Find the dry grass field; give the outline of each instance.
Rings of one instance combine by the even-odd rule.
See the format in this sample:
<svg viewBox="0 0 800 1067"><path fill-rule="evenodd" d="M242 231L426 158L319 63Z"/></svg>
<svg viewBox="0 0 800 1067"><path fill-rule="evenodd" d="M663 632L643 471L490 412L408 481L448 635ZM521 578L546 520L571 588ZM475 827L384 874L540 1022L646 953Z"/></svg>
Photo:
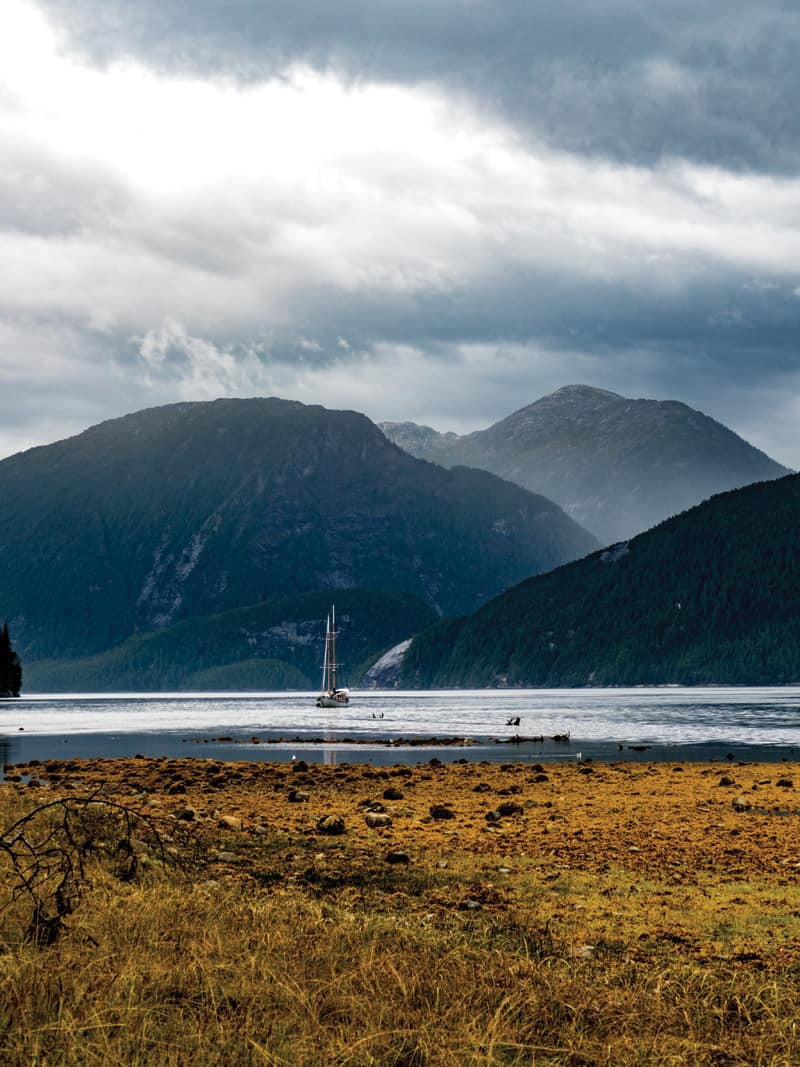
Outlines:
<svg viewBox="0 0 800 1067"><path fill-rule="evenodd" d="M461 1067L465 1065L800 1065L800 768L789 764L427 764L389 767L138 759L55 762L9 768L0 791L0 1056L8 1065L280 1065L284 1067ZM69 866L61 906L54 890Z"/></svg>

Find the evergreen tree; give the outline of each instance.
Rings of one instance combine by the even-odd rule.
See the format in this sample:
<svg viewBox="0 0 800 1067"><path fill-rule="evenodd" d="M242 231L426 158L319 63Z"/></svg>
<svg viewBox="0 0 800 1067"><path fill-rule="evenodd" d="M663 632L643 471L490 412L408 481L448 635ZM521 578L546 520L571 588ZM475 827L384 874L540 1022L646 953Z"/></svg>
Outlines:
<svg viewBox="0 0 800 1067"><path fill-rule="evenodd" d="M20 694L22 678L22 669L19 657L14 650L11 644L8 629L7 622L5 622L0 633L0 697L16 697Z"/></svg>

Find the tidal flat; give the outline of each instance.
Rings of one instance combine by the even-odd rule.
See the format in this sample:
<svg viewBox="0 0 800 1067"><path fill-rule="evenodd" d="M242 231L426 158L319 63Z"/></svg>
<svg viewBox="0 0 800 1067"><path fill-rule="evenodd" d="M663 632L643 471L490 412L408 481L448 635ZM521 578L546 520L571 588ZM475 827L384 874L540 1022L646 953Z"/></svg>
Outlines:
<svg viewBox="0 0 800 1067"><path fill-rule="evenodd" d="M0 1042L6 1063L356 1065L405 1067L478 1065L791 1064L800 1062L796 1012L800 987L800 764L440 762L391 766L229 762L189 758L50 760L9 766L0 789ZM30 911L38 899L42 918L53 908L55 881L41 880L34 897L21 882L54 844L63 845L64 812L73 812L66 846L80 853L73 898L49 937L40 937Z"/></svg>

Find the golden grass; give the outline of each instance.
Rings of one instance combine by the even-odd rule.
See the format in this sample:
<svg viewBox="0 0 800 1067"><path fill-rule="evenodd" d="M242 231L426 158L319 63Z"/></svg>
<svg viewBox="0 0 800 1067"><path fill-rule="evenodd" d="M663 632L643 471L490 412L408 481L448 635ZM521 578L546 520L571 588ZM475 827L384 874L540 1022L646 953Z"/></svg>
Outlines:
<svg viewBox="0 0 800 1067"><path fill-rule="evenodd" d="M91 887L54 945L43 949L23 940L24 908L0 912L0 1051L9 1065L269 1064L284 1067L461 1067L465 1065L791 1065L800 1063L796 1017L800 994L800 890L795 866L798 818L790 791L776 784L785 767L734 768L740 790L758 784L760 810L738 815L731 807L732 792L716 785L724 769L657 767L579 775L573 766L548 769L548 781L534 782L531 770L468 765L414 769L411 777L382 778L357 768L313 768L293 775L286 767L213 768L226 782L211 790L204 761L99 761L67 765L45 791L8 783L0 787L0 829L44 797L76 795L73 779L160 818L169 847L184 850L172 812L189 802L204 814L193 831L208 856L179 871L153 861L129 884L117 879L111 858L97 851L87 869ZM383 804L393 815L393 826L376 832L365 825L361 800L380 797L387 785L400 785L404 798ZM487 831L485 813L509 797L524 809ZM318 817L329 812L343 814L348 830L330 838L315 830ZM300 780L311 797L304 803L288 803L287 792ZM432 821L430 805L447 802L457 817ZM242 818L240 831L220 828L221 813ZM387 864L390 849L406 849L411 863ZM165 794L177 774L187 783L187 795ZM638 804L646 787L646 813Z"/></svg>

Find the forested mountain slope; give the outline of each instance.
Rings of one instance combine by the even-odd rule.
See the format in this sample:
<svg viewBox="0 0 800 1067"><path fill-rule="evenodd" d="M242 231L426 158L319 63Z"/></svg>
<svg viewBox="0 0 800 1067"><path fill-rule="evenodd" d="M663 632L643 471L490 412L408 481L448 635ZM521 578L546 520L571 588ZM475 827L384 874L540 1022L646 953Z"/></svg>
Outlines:
<svg viewBox="0 0 800 1067"><path fill-rule="evenodd" d="M176 404L148 410L100 424L70 439L0 461L0 607L11 623L24 662L93 654L114 648L134 634L162 629L175 622L305 593L360 588L413 594L444 615L468 611L515 582L590 551L597 543L553 503L484 472L462 469L449 471L410 457L390 442L365 416L271 398Z"/></svg>
<svg viewBox="0 0 800 1067"><path fill-rule="evenodd" d="M151 632L133 635L117 647L91 656L34 662L27 673L28 690L43 692L110 691L314 689L320 685L326 617L335 595L341 684L358 684L365 670L386 650L435 622L436 615L432 608L416 597L354 589L308 594L265 602L215 615L194 617Z"/></svg>
<svg viewBox="0 0 800 1067"><path fill-rule="evenodd" d="M524 582L496 598L467 618L441 621L413 641L403 661L403 684L425 686L560 686L666 684L782 684L800 682L800 474L722 494L636 538Z"/></svg>

